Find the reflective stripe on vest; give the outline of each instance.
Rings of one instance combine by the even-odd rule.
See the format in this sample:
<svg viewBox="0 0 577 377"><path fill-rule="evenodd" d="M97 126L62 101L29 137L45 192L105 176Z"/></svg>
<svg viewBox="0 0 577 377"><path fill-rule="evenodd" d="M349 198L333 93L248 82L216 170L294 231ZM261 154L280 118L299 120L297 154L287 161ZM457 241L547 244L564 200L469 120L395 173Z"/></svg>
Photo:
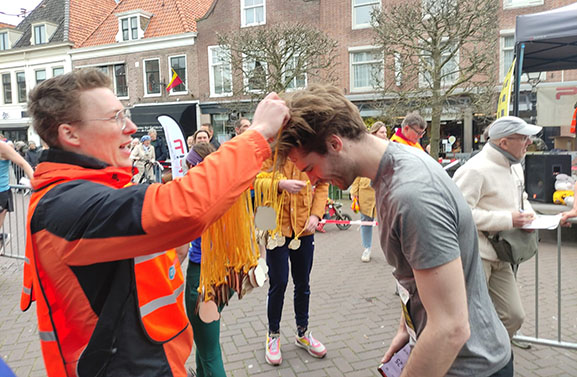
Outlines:
<svg viewBox="0 0 577 377"><path fill-rule="evenodd" d="M54 187L59 183L57 183L47 187L40 192L33 193L30 199L27 217L27 240L25 248L25 261L23 269L23 288L21 296L20 307L22 311L27 311L32 302L36 299L34 294L33 283L35 278L36 270L35 262L34 258L34 254L31 237L30 226L31 219L38 203L41 198Z"/></svg>
<svg viewBox="0 0 577 377"><path fill-rule="evenodd" d="M135 266L135 274L138 302L141 319L146 333L151 340L162 343L171 340L187 328L188 322L184 305L184 279L176 253L175 248L167 251L134 258ZM151 280L151 276L159 277ZM165 275L165 279L159 278Z"/></svg>
<svg viewBox="0 0 577 377"><path fill-rule="evenodd" d="M163 252L160 252L143 256L134 258L135 264L138 264L143 263L149 260L151 260L157 257L166 253L166 251L161 251Z"/></svg>
<svg viewBox="0 0 577 377"><path fill-rule="evenodd" d="M183 292L184 288L184 284L183 284L175 290L172 294L167 296L161 297L144 305L140 307L140 312L142 317L146 316L156 310L169 305L176 303L178 296Z"/></svg>
<svg viewBox="0 0 577 377"><path fill-rule="evenodd" d="M56 336L54 332L52 331L39 331L39 336L41 341L48 342L52 342L56 341Z"/></svg>
<svg viewBox="0 0 577 377"><path fill-rule="evenodd" d="M36 311L37 311L39 335L42 353L47 375L50 377L55 376L66 376L67 374L63 356L58 341L57 335L53 327L49 309L39 282L35 254L30 227L31 219L36 209L37 204L44 195L59 183L55 183L41 191L33 193L30 199L27 218L27 231L26 254L23 275L23 286L20 305L22 311L26 311L30 306L32 302L38 299ZM38 287L38 297L34 289L34 285Z"/></svg>

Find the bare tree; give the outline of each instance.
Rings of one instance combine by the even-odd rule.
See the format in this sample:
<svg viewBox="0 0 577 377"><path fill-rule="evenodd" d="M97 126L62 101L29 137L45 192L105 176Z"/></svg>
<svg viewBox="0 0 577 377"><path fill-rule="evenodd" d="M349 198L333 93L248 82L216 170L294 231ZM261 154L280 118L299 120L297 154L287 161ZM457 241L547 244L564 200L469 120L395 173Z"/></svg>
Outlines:
<svg viewBox="0 0 577 377"><path fill-rule="evenodd" d="M233 74L233 95L248 97L255 102L271 91L281 92L306 86L308 80L317 76L320 80L331 82L334 76L337 43L320 30L312 26L300 23L285 23L276 25L243 29L225 34L217 35L223 60L230 64Z"/></svg>
<svg viewBox="0 0 577 377"><path fill-rule="evenodd" d="M425 116L430 111L431 121L430 139L432 156L437 158L439 153L440 123L442 114L453 113L457 118L465 107L484 112L489 104L495 105L494 98L496 79L496 67L498 32L497 13L499 0L410 0L406 2L396 2L373 12L372 23L376 36L376 43L384 52L385 75L380 81L386 100L386 114L392 116L401 116L410 110L418 110Z"/></svg>

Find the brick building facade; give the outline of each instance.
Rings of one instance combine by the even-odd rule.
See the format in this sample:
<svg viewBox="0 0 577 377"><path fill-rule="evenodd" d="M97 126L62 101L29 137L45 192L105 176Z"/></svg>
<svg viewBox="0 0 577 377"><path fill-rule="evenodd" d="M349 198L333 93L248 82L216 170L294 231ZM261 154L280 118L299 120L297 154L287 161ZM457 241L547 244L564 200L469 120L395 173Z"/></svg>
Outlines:
<svg viewBox="0 0 577 377"><path fill-rule="evenodd" d="M203 121L211 121L220 133L226 134L231 132L230 104L243 100L230 94L211 96L211 67L209 63L210 49L217 44L217 33L222 33L239 31L247 27L267 27L286 20L294 20L315 25L338 43L337 52L336 85L342 88L347 97L357 105L364 117L378 117L381 113L377 99L381 94L368 85L357 85L361 81L354 75L363 69L363 65L378 64L379 56L374 40L374 35L369 24L360 22L366 14L366 6L382 6L387 0L308 1L304 0L287 1L273 0L265 0L250 2L251 6L261 6L264 14L262 22L251 25L243 25L243 12L249 12L250 8L244 0L215 0L207 14L198 23L198 38L197 42L200 97ZM540 12L570 4L571 0L500 0L498 11L499 25L499 50L494 52L498 56L499 68L495 73L495 90L499 92L501 84L512 59L512 46L514 39L515 17L519 15ZM471 117L473 124L466 127L463 119L453 119L447 117L443 119L442 135L454 135L458 138L466 137L466 132L474 141L472 147L475 148L483 128L487 125L486 121L477 121L476 117ZM556 71L541 74L541 85L550 85L562 81L566 83L577 79L577 71ZM520 100L521 115L528 118L531 114L531 87L524 78Z"/></svg>
<svg viewBox="0 0 577 377"><path fill-rule="evenodd" d="M230 104L248 100L228 92L228 84L221 76L227 72L214 61L214 49L218 44L217 34L299 21L318 28L337 42L335 83L359 108L364 117L379 117L378 100L382 94L373 88L368 72L381 64L383 58L376 49L372 30L368 21L371 7L387 5L390 0L197 0L193 1L175 0L154 1L138 0L107 0L89 5L81 0L47 0L15 29L19 33L30 32L32 23L60 17L57 13L68 12L68 31L56 33L59 37L49 41L48 45L61 41L60 48L46 54L45 46L24 45L18 40L8 51L0 51L0 75L10 75L13 97L18 93L16 74L20 67L30 67L29 57L38 54L37 64L45 66L48 78L53 75L52 68L63 67L63 71L81 67L98 67L107 72L113 81L115 91L126 106L135 106L136 119L143 133L147 127L157 126L153 114L170 113L183 125L185 136L192 133L200 123L211 122L222 141L230 136L234 119L241 114L233 113ZM504 75L513 56L515 17L519 15L540 12L570 4L572 0L499 0L499 50L495 52L499 59L499 70L495 74L495 91L499 90ZM444 119L444 133L464 137L467 133L477 136L484 124L473 119L473 124L467 132L464 119ZM577 71L557 71L544 73L540 85L577 85ZM530 117L531 101L531 86L526 82L521 86L520 108L523 116ZM172 68L176 68L185 83L168 93L165 89L172 76ZM36 84L33 75L38 68L26 68L26 93ZM16 108L25 113L25 101L10 104L0 103L6 114ZM16 123L23 125L29 124L25 114L19 118ZM243 82L240 78L231 78L232 86ZM304 82L311 83L318 79L310 77ZM63 62L57 67L50 62ZM49 8L52 12L49 18L46 12ZM0 28L0 34L10 27ZM215 86L215 78L222 81ZM251 116L249 109L245 115Z"/></svg>

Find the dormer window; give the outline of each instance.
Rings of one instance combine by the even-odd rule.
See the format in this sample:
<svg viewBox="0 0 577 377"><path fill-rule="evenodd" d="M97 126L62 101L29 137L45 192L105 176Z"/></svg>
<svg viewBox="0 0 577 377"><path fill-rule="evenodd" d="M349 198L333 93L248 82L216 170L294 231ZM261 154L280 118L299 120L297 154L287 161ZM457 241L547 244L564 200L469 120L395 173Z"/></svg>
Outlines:
<svg viewBox="0 0 577 377"><path fill-rule="evenodd" d="M7 32L4 32L0 33L0 50L6 50L9 48L8 39L8 34Z"/></svg>
<svg viewBox="0 0 577 377"><path fill-rule="evenodd" d="M22 32L16 30L12 28L0 28L0 51L11 49L14 44L22 37Z"/></svg>
<svg viewBox="0 0 577 377"><path fill-rule="evenodd" d="M138 18L135 16L127 18L121 19L122 37L122 41L134 40L138 39Z"/></svg>
<svg viewBox="0 0 577 377"><path fill-rule="evenodd" d="M31 38L30 43L33 45L39 45L49 43L50 39L56 30L57 26L53 24L44 22L45 23L35 23L31 25Z"/></svg>
<svg viewBox="0 0 577 377"><path fill-rule="evenodd" d="M47 43L46 34L46 26L44 25L37 25L33 27L34 40L34 44L37 45Z"/></svg>
<svg viewBox="0 0 577 377"><path fill-rule="evenodd" d="M139 10L132 11L116 14L119 22L119 30L116 37L116 42L122 42L142 39L144 37L144 33L150 21L152 14Z"/></svg>

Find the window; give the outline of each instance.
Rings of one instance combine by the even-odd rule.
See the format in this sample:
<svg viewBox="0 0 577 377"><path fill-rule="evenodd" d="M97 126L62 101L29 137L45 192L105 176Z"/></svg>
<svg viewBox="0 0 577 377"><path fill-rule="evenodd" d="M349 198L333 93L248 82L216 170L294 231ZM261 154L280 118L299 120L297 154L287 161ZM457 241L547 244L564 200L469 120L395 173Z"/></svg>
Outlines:
<svg viewBox="0 0 577 377"><path fill-rule="evenodd" d="M105 65L106 66L98 66L94 69L96 69L100 71L106 75L108 76L109 72L109 66Z"/></svg>
<svg viewBox="0 0 577 377"><path fill-rule="evenodd" d="M37 25L33 27L34 31L34 44L36 45L43 44L47 43L46 32L46 26L44 25Z"/></svg>
<svg viewBox="0 0 577 377"><path fill-rule="evenodd" d="M125 12L115 13L118 21L118 29L115 38L115 42L122 42L138 40L144 37L144 34L150 22L150 18L154 15L141 9L136 9ZM117 0L117 3L121 1Z"/></svg>
<svg viewBox="0 0 577 377"><path fill-rule="evenodd" d="M297 64L299 63L298 56L292 56L287 62L284 77L289 77L294 76L288 84L286 88L289 90L293 90L302 88L306 87L307 83L307 79L306 72L303 72L303 67L299 70L297 70Z"/></svg>
<svg viewBox="0 0 577 377"><path fill-rule="evenodd" d="M401 58L401 54L395 51L394 56L395 84L396 86L400 86L402 85L402 81L403 75L402 76L403 67L403 63Z"/></svg>
<svg viewBox="0 0 577 377"><path fill-rule="evenodd" d="M0 50L6 50L9 48L8 39L8 34L7 32L4 32L0 33Z"/></svg>
<svg viewBox="0 0 577 377"><path fill-rule="evenodd" d="M366 51L351 52L350 56L351 72L351 91L370 91L375 89L378 85L382 75L382 69L383 63L382 54L377 50L368 50Z"/></svg>
<svg viewBox="0 0 577 377"><path fill-rule="evenodd" d="M243 27L250 26L261 25L266 23L266 13L265 0L241 0L241 24Z"/></svg>
<svg viewBox="0 0 577 377"><path fill-rule="evenodd" d="M441 85L445 86L453 84L458 78L460 74L459 67L459 55L457 51L450 60L443 65L441 69ZM431 72L427 70L423 70L423 71L419 78L420 80L420 86L425 87L431 87L433 83L432 82ZM455 52L455 47L451 46L447 43L444 43L441 47L441 62L443 62ZM424 59L429 65L433 64L431 56L425 53Z"/></svg>
<svg viewBox="0 0 577 377"><path fill-rule="evenodd" d="M503 0L503 8L506 9L522 7L537 6L542 5L544 4L544 0Z"/></svg>
<svg viewBox="0 0 577 377"><path fill-rule="evenodd" d="M232 95L232 77L231 66L228 61L226 51L223 51L221 47L217 46L211 46L209 49L209 63L210 69L209 73L210 85L210 90L211 96L225 96Z"/></svg>
<svg viewBox="0 0 577 377"><path fill-rule="evenodd" d="M3 90L4 104L11 104L12 102L12 93L11 82L11 78L9 73L5 73L7 74L2 74L2 82Z"/></svg>
<svg viewBox="0 0 577 377"><path fill-rule="evenodd" d="M514 57L514 35L505 35L501 37L502 54L501 58L502 62L500 73L500 81L503 81L505 76L507 73L513 61Z"/></svg>
<svg viewBox="0 0 577 377"><path fill-rule="evenodd" d="M144 60L145 70L145 82L146 86L145 89L145 93L149 95L152 94L160 94L160 79L159 62L158 58L153 60Z"/></svg>
<svg viewBox="0 0 577 377"><path fill-rule="evenodd" d="M431 15L436 16L452 14L450 13L454 12L457 6L457 0L445 0L441 1L435 0L422 0L422 4L423 14L431 16Z"/></svg>
<svg viewBox="0 0 577 377"><path fill-rule="evenodd" d="M40 84L42 82L46 80L46 71L44 70L36 70L35 73L36 84Z"/></svg>
<svg viewBox="0 0 577 377"><path fill-rule="evenodd" d="M131 16L133 17L124 18L120 20L121 24L122 37L122 41L136 40L140 38L138 38L138 16Z"/></svg>
<svg viewBox="0 0 577 377"><path fill-rule="evenodd" d="M182 83L175 87L171 89L171 93L186 92L186 56L177 56L175 57L170 57L170 68L172 68L169 72L169 80L171 79L173 74L172 69L175 71L178 76L182 81Z"/></svg>
<svg viewBox="0 0 577 377"><path fill-rule="evenodd" d="M366 28L370 27L371 17L372 11L380 9L380 0L352 0L352 28L355 29Z"/></svg>
<svg viewBox="0 0 577 377"><path fill-rule="evenodd" d="M134 40L138 39L138 21L137 17L130 17L130 27L131 39Z"/></svg>
<svg viewBox="0 0 577 377"><path fill-rule="evenodd" d="M222 143L228 139L227 132L227 125L229 121L229 113L216 113L211 116L211 123L213 127L214 133L214 137L216 137L218 141Z"/></svg>
<svg viewBox="0 0 577 377"><path fill-rule="evenodd" d="M16 72L17 94L18 92L18 102L23 103L27 102L26 101L26 84L25 73L23 72Z"/></svg>
<svg viewBox="0 0 577 377"><path fill-rule="evenodd" d="M125 64L115 64L114 67L114 71L115 79L114 77L115 88L115 92L118 97L128 97L128 89L126 81L126 77Z"/></svg>
<svg viewBox="0 0 577 377"><path fill-rule="evenodd" d="M54 77L59 76L63 74L64 74L64 68L62 67L55 67L57 68L53 68L52 72L52 76Z"/></svg>
<svg viewBox="0 0 577 377"><path fill-rule="evenodd" d="M243 69L245 74L244 81L245 89L250 92L262 92L266 88L267 76L267 66L266 62L257 61L253 59L245 58L243 63L244 65Z"/></svg>

